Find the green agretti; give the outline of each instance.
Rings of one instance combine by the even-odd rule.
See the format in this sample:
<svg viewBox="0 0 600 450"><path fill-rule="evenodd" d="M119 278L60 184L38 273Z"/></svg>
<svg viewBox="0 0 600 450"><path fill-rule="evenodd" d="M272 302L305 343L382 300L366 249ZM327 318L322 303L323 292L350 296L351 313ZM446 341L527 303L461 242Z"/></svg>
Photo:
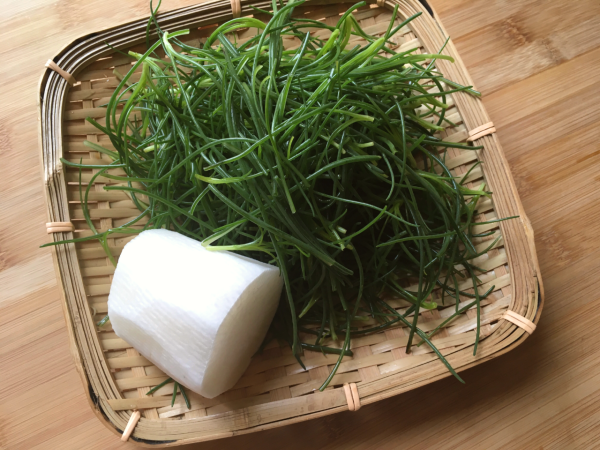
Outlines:
<svg viewBox="0 0 600 450"><path fill-rule="evenodd" d="M106 240L112 233L137 233L148 228L169 228L200 241L210 250L230 250L279 266L286 286L270 335L288 341L301 365L301 348L339 354L339 360L320 389L327 387L345 355L351 355L350 338L401 324L409 328L408 353L416 339L430 346L457 379L462 381L430 340L433 334L468 308L477 308L476 350L479 339L480 302L493 291L478 292L476 268L470 261L496 244L478 252L473 243L473 226L478 200L490 192L465 186L466 177L453 177L439 151L451 147L471 150L480 148L442 141L433 135L445 122L448 94L461 91L479 95L475 90L446 80L434 66L435 59L453 60L441 54L415 54L413 50L396 53L390 39L419 13L396 25L397 7L383 37L366 36L352 13L366 3L358 3L341 16L335 27L304 18L292 18L293 10L304 1L293 1L284 6L273 1L273 11L256 10L271 17L267 24L253 18L237 18L218 27L201 47L191 47L178 39L188 31L169 33L160 29L153 11L147 30L155 26L160 38L145 54L129 53L137 62L122 79L107 106L105 126L87 119L110 138L116 152L86 141L91 150L107 154L114 162L96 173L119 182L104 189L127 191L141 212L138 217L123 225L98 234L90 220L87 201L93 179L81 195L82 211L95 235L69 242L98 239L108 252ZM457 305L454 315L428 334L419 329L419 311L438 307L429 297L437 287ZM224 34L245 28L256 29L256 35L242 43L228 41ZM401 314L384 301L386 293L402 298L412 305ZM473 280L474 295L459 290L459 280ZM341 350L323 345L328 339L342 340ZM296 38L297 48L285 50L284 39ZM127 176L112 176L106 171L119 167ZM470 304L461 308L459 296L474 298ZM314 343L300 342L300 333L314 337ZM373 327L360 326L369 317L378 323ZM64 164L84 169L92 168L63 160ZM347 45L360 37L367 45ZM141 69L139 82L132 82L133 73ZM316 36L328 29L330 37L324 40ZM162 58L156 53L161 46L166 57ZM404 287L416 283L416 291Z"/></svg>

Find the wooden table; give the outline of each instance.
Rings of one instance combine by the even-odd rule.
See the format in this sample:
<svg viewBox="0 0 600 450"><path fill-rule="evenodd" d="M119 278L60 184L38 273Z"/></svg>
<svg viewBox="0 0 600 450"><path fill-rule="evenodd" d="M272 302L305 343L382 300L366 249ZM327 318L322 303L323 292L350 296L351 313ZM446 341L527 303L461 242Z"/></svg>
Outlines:
<svg viewBox="0 0 600 450"><path fill-rule="evenodd" d="M397 397L367 406L356 413L348 412L269 431L181 448L338 448L591 448L600 442L600 220L600 30L600 2L596 0L495 0L431 0L464 60L496 126L526 210L533 224L546 292L546 303L538 331L515 351L464 373L466 387L450 378ZM47 241L45 200L41 172L36 100L39 78L46 60L80 35L148 15L148 0L90 0L86 1L4 0L0 8L1 40L0 114L0 449L134 448L131 444L123 444L92 414L71 359L58 286L49 250L37 248ZM198 0L165 0L163 10L191 4Z"/></svg>

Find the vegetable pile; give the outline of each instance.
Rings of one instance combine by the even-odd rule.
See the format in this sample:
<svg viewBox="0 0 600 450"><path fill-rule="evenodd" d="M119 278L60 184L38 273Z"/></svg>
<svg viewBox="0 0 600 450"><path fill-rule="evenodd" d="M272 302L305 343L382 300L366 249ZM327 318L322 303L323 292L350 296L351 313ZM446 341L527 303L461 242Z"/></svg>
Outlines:
<svg viewBox="0 0 600 450"><path fill-rule="evenodd" d="M445 123L448 95L457 91L477 92L446 79L434 66L435 59L452 59L441 54L417 54L414 49L396 53L393 37L417 15L396 25L397 7L383 37L366 36L352 14L366 3L358 3L340 17L336 27L291 15L303 1L290 1L285 7L273 1L273 11L256 11L271 16L267 24L255 18L238 18L219 26L199 48L180 41L187 31L169 32L161 30L154 14L151 20L161 38L143 54L129 53L138 60L123 78L108 104L105 125L87 119L110 138L116 152L87 141L89 148L109 155L114 161L108 167L62 163L83 169L100 169L81 196L84 214L91 229L95 230L87 208L88 193L96 177L104 176L120 182L104 189L129 192L141 214L126 225L74 241L99 239L107 249L106 240L112 233L139 233L142 229L167 228L198 240L210 250L229 250L279 266L286 287L272 329L272 335L288 341L299 361L302 348L337 353L341 356L321 390L327 386L350 345L350 338L401 324L410 329L407 350L420 341L430 346L459 380L458 376L430 341L433 332L420 331L418 311L438 307L430 298L433 290L441 287L442 297L452 297L456 316L475 305L479 319L479 302L493 291L477 292L476 267L469 262L489 249L478 252L473 243L473 224L479 198L490 194L483 189L469 189L462 178L456 178L444 164L444 150L450 147L472 150L479 148L443 141L434 135ZM256 29L256 34L243 43L224 37L235 30ZM384 300L392 295L412 304L402 315ZM474 294L459 291L458 284L465 279L473 280ZM344 340L340 350L323 344L339 338ZM474 300L459 310L459 294ZM106 171L123 168L127 176L114 176ZM360 326L366 318L376 319L376 326ZM291 37L298 44L285 49ZM365 45L352 44L361 37ZM475 348L479 338L479 320Z"/></svg>

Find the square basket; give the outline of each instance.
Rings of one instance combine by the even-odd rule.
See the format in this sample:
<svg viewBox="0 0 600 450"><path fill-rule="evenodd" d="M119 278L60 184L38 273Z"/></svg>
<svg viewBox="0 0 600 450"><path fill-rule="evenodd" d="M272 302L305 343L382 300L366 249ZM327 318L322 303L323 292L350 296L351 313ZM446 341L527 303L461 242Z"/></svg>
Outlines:
<svg viewBox="0 0 600 450"><path fill-rule="evenodd" d="M351 340L352 357L345 357L328 389L317 391L338 356L305 351L302 357L307 370L300 368L287 344L274 341L260 354L254 357L247 371L233 389L211 400L190 392L191 410L187 409L180 394L171 407L172 383L147 396L147 391L168 377L106 326L98 327L96 323L107 314L107 300L114 268L97 241L87 242L54 246L54 262L64 295L64 309L74 358L94 411L107 427L120 435L131 421L132 439L141 443L171 445L209 440L281 426L352 409L410 390L450 375L446 368L429 348L418 347L410 354L405 354L407 332L401 326ZM484 291L495 285L495 291L481 304L481 341L476 356L472 356L476 322L474 309L468 311L439 332L433 341L458 372L500 355L519 345L534 330L542 308L542 289L531 227L521 206L510 171L494 129L480 99L464 92L452 93L447 117L451 123L439 136L450 142L475 141L484 148L475 152L448 148L445 162L456 176L469 173L468 184L478 187L484 179L494 198L480 201L478 222L487 222L500 217L520 216L514 220L478 225L480 231L493 231L492 235L479 241L477 247L484 250L494 238L501 237L494 248L476 260L477 266L486 270L479 276ZM79 169L64 168L59 158L92 165L108 163L104 156L83 145L85 139L110 147L107 137L85 121L85 117L103 118L105 104L123 75L131 68L131 59L116 50L144 49L146 19L85 36L69 45L47 65L40 84L41 141L49 220L48 229L55 241L90 235L79 201ZM375 36L385 33L395 4L400 5L398 22L418 12L423 13L394 37L400 50L416 48L427 53L436 53L446 41L445 31L428 6L416 0L388 0L371 3L353 13L365 31ZM160 26L171 31L191 29L185 40L197 46L218 24L231 19L233 14L253 15L251 5L268 10L271 2L258 0L219 0L160 14ZM140 213L124 191L105 191L103 187L116 181L99 177L90 193L91 215L98 231L125 223ZM309 0L295 10L294 15L334 24L352 4L329 0ZM466 86L473 84L451 41L443 51L456 59L454 64L438 59L437 67L449 79ZM425 330L433 329L454 311L454 305L448 304L423 312L418 324ZM112 235L107 244L116 258L132 235ZM89 182L95 170L82 170L81 183ZM400 312L409 305L401 300L390 301ZM238 42L248 38L247 31L238 31Z"/></svg>

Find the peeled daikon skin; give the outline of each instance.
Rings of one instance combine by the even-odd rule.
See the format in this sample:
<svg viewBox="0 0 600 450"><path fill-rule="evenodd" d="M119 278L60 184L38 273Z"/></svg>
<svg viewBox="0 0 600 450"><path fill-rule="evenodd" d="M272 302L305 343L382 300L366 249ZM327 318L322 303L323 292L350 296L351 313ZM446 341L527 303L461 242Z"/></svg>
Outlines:
<svg viewBox="0 0 600 450"><path fill-rule="evenodd" d="M108 302L108 313L115 333L177 382L206 398L213 398L234 386L249 365L251 357L259 348L276 311L283 283L277 267L229 252L208 250L199 242L172 231L157 229L144 231L125 246L120 256L111 287Z"/></svg>

